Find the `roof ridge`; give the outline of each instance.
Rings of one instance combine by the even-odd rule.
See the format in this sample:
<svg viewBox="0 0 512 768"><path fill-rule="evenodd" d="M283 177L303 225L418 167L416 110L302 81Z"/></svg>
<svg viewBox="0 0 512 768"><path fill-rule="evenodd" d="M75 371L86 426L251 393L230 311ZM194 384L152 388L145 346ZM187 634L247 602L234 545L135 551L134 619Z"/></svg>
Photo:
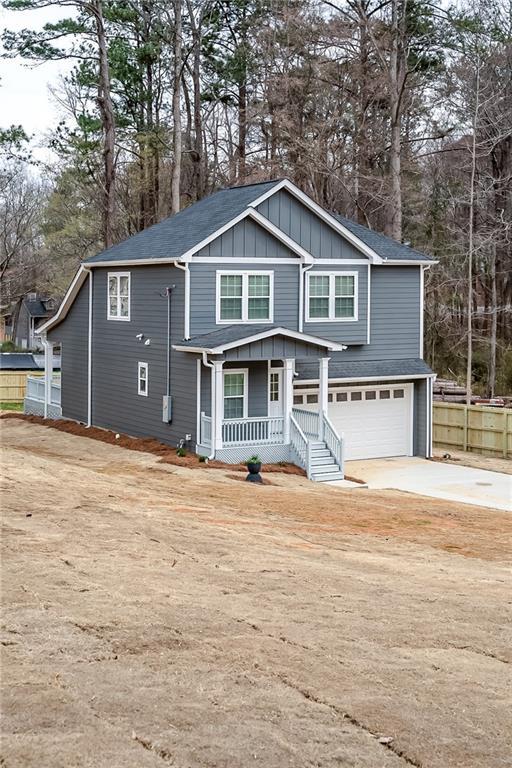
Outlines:
<svg viewBox="0 0 512 768"><path fill-rule="evenodd" d="M236 184L222 189L230 189L238 189L255 186L263 185L268 184L272 184L270 183L276 184L286 179L286 177L279 177L281 178L269 179L255 182L251 182L244 184Z"/></svg>

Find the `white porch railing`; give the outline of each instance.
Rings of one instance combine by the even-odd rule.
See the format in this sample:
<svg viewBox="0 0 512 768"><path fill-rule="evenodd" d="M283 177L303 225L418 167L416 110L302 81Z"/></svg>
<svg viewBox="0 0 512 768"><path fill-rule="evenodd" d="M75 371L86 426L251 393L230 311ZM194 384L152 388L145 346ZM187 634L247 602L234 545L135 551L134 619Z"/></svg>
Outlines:
<svg viewBox="0 0 512 768"><path fill-rule="evenodd" d="M344 471L343 462L343 438L339 436L335 428L326 414L322 414L323 424L323 438L325 442L338 464L342 473Z"/></svg>
<svg viewBox="0 0 512 768"><path fill-rule="evenodd" d="M26 396L27 398L43 402L45 398L45 381L43 376L27 376L26 387ZM52 382L50 402L54 405L61 405L61 388L60 379L57 379Z"/></svg>
<svg viewBox="0 0 512 768"><path fill-rule="evenodd" d="M294 417L293 412L290 418L290 439L291 445L295 452L298 461L301 467L306 470L308 479L310 476L310 443Z"/></svg>
<svg viewBox="0 0 512 768"><path fill-rule="evenodd" d="M211 429L212 421L211 417L201 413L200 432L200 443L203 445L211 445Z"/></svg>
<svg viewBox="0 0 512 768"><path fill-rule="evenodd" d="M253 443L276 444L282 444L284 439L284 417L254 417L241 420L223 420L222 429L222 434L223 446L230 446L245 445Z"/></svg>
<svg viewBox="0 0 512 768"><path fill-rule="evenodd" d="M297 423L306 436L310 438L318 438L320 426L320 422L319 413L317 412L297 408L293 408L292 413Z"/></svg>

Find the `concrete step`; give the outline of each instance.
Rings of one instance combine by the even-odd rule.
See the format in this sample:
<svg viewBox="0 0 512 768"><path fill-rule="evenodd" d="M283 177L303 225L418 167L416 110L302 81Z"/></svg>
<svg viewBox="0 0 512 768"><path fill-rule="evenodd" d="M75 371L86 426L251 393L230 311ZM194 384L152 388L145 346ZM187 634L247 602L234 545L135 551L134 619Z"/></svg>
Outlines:
<svg viewBox="0 0 512 768"><path fill-rule="evenodd" d="M340 471L338 465L334 462L332 463L325 463L320 465L316 465L311 468L312 474L316 475L321 474L336 473Z"/></svg>
<svg viewBox="0 0 512 768"><path fill-rule="evenodd" d="M310 479L315 482L327 482L337 480L343 480L343 474L339 471L320 474L313 474Z"/></svg>

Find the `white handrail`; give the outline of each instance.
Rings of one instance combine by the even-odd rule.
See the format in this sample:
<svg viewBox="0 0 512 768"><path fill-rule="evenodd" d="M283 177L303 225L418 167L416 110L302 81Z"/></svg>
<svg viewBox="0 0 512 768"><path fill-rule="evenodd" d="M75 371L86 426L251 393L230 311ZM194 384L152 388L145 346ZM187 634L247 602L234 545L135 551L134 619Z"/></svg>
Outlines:
<svg viewBox="0 0 512 768"><path fill-rule="evenodd" d="M343 441L342 437L339 436L335 428L326 413L322 413L323 429L323 438L327 446L333 455L339 466L341 472L344 473Z"/></svg>
<svg viewBox="0 0 512 768"><path fill-rule="evenodd" d="M318 438L320 426L320 416L318 412L308 410L300 408L293 408L292 413L304 433L309 437Z"/></svg>
<svg viewBox="0 0 512 768"><path fill-rule="evenodd" d="M308 479L310 479L311 471L310 443L292 413L290 416L290 439L293 450L294 449L300 464L306 471Z"/></svg>

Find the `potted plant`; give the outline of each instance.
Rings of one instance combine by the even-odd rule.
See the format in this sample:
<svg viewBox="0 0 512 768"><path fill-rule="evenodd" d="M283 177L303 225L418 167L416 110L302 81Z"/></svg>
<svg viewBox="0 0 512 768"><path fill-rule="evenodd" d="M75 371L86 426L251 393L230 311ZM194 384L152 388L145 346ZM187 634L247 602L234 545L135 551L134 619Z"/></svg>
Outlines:
<svg viewBox="0 0 512 768"><path fill-rule="evenodd" d="M248 470L251 475L256 475L260 473L262 464L261 457L254 455L247 460L246 465Z"/></svg>

